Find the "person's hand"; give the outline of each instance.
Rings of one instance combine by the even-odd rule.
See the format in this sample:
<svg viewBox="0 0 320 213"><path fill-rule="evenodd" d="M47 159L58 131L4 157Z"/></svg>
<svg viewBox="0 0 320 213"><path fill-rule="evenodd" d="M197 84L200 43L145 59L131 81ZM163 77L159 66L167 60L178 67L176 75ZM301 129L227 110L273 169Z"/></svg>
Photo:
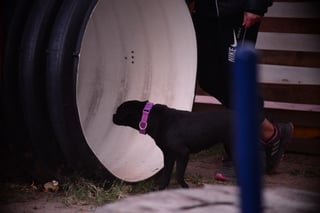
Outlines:
<svg viewBox="0 0 320 213"><path fill-rule="evenodd" d="M261 21L262 17L262 16L252 13L248 12L245 12L244 14L243 21L242 25L246 28L250 28L252 26L256 23Z"/></svg>

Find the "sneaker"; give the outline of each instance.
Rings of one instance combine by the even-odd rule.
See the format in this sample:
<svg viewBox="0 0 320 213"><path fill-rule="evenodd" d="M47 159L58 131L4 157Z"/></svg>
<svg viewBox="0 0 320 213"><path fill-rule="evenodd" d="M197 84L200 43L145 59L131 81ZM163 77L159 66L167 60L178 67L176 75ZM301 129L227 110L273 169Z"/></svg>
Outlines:
<svg viewBox="0 0 320 213"><path fill-rule="evenodd" d="M232 160L228 159L229 160L224 160L222 161L222 165L221 170L217 171L215 174L215 180L220 181L225 181L223 182L230 181L236 181L236 177L235 166Z"/></svg>
<svg viewBox="0 0 320 213"><path fill-rule="evenodd" d="M266 158L266 172L270 174L274 172L277 168L284 155L284 153L290 141L293 134L293 130L294 128L292 123L280 123L275 125L275 133L273 138L269 140L270 141L266 143L262 142L265 148Z"/></svg>
<svg viewBox="0 0 320 213"><path fill-rule="evenodd" d="M265 171L270 174L274 172L280 163L284 155L284 153L290 141L293 134L294 127L292 123L280 123L275 125L275 133L273 138L267 143L262 142L264 147L264 151L263 155L260 151L261 163L261 167ZM236 175L234 162L230 159L225 159L227 160L223 160L221 169L215 173L215 180L220 181L236 181Z"/></svg>

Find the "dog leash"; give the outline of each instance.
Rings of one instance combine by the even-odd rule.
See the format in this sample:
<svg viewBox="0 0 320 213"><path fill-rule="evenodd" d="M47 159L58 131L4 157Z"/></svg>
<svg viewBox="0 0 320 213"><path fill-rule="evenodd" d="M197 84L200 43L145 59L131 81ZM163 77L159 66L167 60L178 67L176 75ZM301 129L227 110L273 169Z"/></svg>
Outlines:
<svg viewBox="0 0 320 213"><path fill-rule="evenodd" d="M148 101L145 106L143 110L141 119L139 123L139 132L142 134L146 134L147 123L149 115L150 112L154 104Z"/></svg>

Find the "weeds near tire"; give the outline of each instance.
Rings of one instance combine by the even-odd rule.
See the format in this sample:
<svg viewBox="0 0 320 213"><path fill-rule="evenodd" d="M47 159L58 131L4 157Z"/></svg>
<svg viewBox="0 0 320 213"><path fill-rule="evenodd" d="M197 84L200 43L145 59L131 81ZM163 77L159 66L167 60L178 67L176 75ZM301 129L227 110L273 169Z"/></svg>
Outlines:
<svg viewBox="0 0 320 213"><path fill-rule="evenodd" d="M79 177L71 182L63 184L62 188L65 194L64 202L67 206L76 205L93 205L98 206L118 200L127 197L131 195L145 193L153 190L153 181L145 181L133 184L127 183L118 180L111 182L107 181L103 182L97 182L80 177Z"/></svg>

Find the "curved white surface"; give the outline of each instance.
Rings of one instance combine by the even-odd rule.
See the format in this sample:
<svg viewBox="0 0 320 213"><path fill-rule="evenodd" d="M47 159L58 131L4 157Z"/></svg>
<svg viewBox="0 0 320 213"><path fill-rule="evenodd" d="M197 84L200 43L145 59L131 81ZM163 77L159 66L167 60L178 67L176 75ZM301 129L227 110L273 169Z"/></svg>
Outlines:
<svg viewBox="0 0 320 213"><path fill-rule="evenodd" d="M151 177L163 167L163 158L161 152L149 136L140 135L137 131L127 127L115 126L112 121L112 116L118 106L124 101L133 99L142 100L149 100L155 103L162 103L178 109L190 110L193 104L196 73L196 40L192 21L184 1L178 0L99 0L87 25L82 44L78 74L77 103L83 132L88 144L101 162L113 175L126 181L139 181Z"/></svg>

